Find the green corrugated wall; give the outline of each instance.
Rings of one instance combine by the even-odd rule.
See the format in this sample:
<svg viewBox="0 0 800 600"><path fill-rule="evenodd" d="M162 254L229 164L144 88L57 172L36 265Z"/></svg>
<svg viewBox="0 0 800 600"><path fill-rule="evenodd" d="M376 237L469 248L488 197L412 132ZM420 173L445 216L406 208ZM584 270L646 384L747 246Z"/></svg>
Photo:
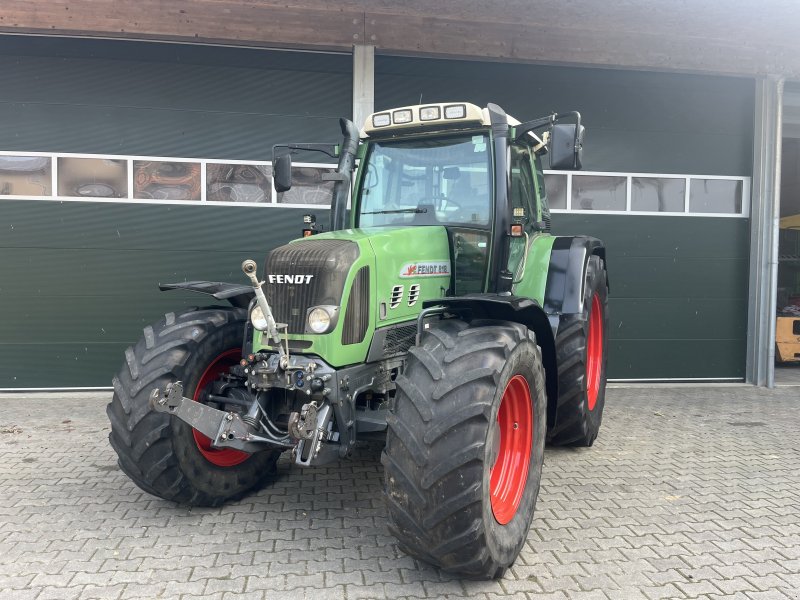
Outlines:
<svg viewBox="0 0 800 600"><path fill-rule="evenodd" d="M291 141L339 141L338 118L352 113L350 56L109 41L0 37L0 124L0 150L123 154L256 160L269 160L272 143ZM240 207L43 201L0 199L0 388L107 386L122 360L124 348L141 336L141 328L167 311L210 302L208 297L184 292L158 292L158 282L206 279L247 283L238 267L247 256L262 262L267 249L299 235L304 210L275 207ZM327 218L328 209L314 209L322 222Z"/></svg>
<svg viewBox="0 0 800 600"><path fill-rule="evenodd" d="M351 60L349 56L114 41L0 37L0 62L5 81L0 89L0 150L93 153L264 160L277 141L337 141L337 118L351 114ZM204 303L206 298L185 292L159 293L157 282L190 279L242 280L238 265L248 255L261 260L268 249L295 236L303 209L33 201L0 199L0 388L106 386L121 362L123 349L140 335L141 328L168 310ZM522 120L557 110L581 109L587 127L586 168L592 170L749 176L752 163L753 83L745 79L403 58L378 56L376 60L376 108L428 101L470 100L482 105L492 100ZM740 378L744 373L747 297L748 220L744 219L555 214L555 233L587 233L607 240L612 296L610 375L615 378Z"/></svg>

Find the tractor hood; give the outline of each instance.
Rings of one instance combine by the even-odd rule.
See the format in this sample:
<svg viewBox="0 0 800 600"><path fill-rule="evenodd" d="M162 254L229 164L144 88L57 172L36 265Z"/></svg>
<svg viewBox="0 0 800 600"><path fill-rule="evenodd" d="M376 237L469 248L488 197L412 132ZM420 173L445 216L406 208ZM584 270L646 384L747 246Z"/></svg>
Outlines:
<svg viewBox="0 0 800 600"><path fill-rule="evenodd" d="M424 227L384 227L342 230L300 239L272 250L265 261L264 290L277 322L286 324L290 342L290 352L317 355L333 367L362 362L377 355L369 350L376 330L406 322L413 325L424 301L445 296L450 285L452 269L447 232L443 226ZM322 306L332 317L330 331L320 334L312 333L308 321L309 312ZM269 348L266 337L257 333L254 340L254 349Z"/></svg>

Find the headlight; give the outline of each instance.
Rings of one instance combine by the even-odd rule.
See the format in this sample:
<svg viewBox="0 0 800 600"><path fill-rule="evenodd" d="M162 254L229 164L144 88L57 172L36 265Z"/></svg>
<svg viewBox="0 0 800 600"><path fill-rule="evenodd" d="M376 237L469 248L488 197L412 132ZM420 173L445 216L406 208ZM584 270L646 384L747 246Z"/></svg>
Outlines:
<svg viewBox="0 0 800 600"><path fill-rule="evenodd" d="M323 308L318 307L311 310L308 315L308 326L311 331L318 334L325 333L329 328L331 324L331 315Z"/></svg>
<svg viewBox="0 0 800 600"><path fill-rule="evenodd" d="M256 305L250 312L250 319L252 324L254 328L260 331L266 331L268 327L267 321L262 310L260 306Z"/></svg>

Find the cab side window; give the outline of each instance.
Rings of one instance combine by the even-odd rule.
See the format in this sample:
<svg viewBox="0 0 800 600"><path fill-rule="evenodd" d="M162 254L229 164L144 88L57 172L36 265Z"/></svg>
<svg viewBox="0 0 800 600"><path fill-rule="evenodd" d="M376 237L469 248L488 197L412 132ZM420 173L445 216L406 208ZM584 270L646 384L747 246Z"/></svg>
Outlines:
<svg viewBox="0 0 800 600"><path fill-rule="evenodd" d="M535 221L535 207L536 189L531 167L532 163L529 149L525 146L515 145L511 147L511 160L510 164L511 176L511 200L513 208L523 208L526 219L526 229L530 231Z"/></svg>
<svg viewBox="0 0 800 600"><path fill-rule="evenodd" d="M541 208L541 219L546 223L546 231L549 231L550 217L550 211L547 199L543 170L540 156L536 155L534 158L534 174L536 186L536 196L539 200L539 205Z"/></svg>
<svg viewBox="0 0 800 600"><path fill-rule="evenodd" d="M518 209L522 209L524 216L524 229L529 235L532 231L536 220L536 185L531 168L532 162L529 147L521 145L513 145L511 149L510 172L510 196L512 208L516 213ZM526 249L526 237L511 238L509 258L509 269L512 273L516 273Z"/></svg>

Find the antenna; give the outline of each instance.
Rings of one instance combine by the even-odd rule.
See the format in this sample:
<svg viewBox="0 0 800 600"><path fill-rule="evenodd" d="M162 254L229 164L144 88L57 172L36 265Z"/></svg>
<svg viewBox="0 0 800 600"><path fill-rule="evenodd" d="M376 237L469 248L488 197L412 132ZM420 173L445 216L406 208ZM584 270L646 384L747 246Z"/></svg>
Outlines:
<svg viewBox="0 0 800 600"><path fill-rule="evenodd" d="M423 95L424 94L420 93L419 101L418 104L422 104L422 99Z"/></svg>

